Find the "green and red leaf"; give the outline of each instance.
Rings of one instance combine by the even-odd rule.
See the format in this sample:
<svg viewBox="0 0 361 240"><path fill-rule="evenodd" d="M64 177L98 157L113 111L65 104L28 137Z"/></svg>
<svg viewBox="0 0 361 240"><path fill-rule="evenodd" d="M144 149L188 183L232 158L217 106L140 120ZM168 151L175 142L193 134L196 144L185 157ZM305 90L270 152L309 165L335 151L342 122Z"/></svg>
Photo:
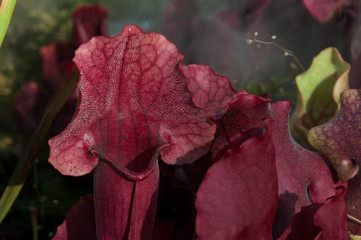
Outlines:
<svg viewBox="0 0 361 240"><path fill-rule="evenodd" d="M357 174L359 167L358 162L361 158L361 149L359 145L361 141L361 90L351 89L344 91L341 95L341 108L339 114L330 121L320 126L314 128L309 131L308 139L311 145L330 159L341 181L346 182Z"/></svg>
<svg viewBox="0 0 361 240"><path fill-rule="evenodd" d="M312 64L308 70L296 77L296 82L298 89L298 99L295 111L293 113L291 119L291 130L294 136L302 141L307 142L306 137L309 129L326 122L336 115L339 108L339 95L343 90L348 89L348 71L350 67L349 63L344 62L339 52L334 48L327 48L314 58Z"/></svg>

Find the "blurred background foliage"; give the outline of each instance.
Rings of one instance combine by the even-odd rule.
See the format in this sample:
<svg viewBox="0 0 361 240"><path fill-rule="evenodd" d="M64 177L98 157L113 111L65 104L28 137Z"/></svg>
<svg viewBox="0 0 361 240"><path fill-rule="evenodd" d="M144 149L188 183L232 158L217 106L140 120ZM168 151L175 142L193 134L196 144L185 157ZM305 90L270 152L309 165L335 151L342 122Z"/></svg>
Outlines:
<svg viewBox="0 0 361 240"><path fill-rule="evenodd" d="M177 33L165 18L167 8L172 0L60 0L54 1L28 0L18 2L7 34L0 50L0 192L4 190L28 140L20 131L18 123L14 120L13 99L23 84L30 81L41 82L42 74L42 65L39 48L54 42L65 41L70 38L72 29L71 14L78 6L98 4L108 9L108 31L111 36L120 33L124 24L134 24L139 26L145 31L156 31L164 34L177 45L185 56L185 63L209 64L218 73L230 77L232 84L238 89L246 89L250 92L260 95L267 93L275 100L287 100L295 102L296 96L294 78L301 70L292 59L284 56L282 51L276 47L257 44L248 45L245 40L254 36L253 28L248 28L247 1L231 0L224 1L214 0L198 0L198 9L185 9L182 21L190 21L187 17L193 17L193 11L198 11L197 21L205 26L201 32L195 28L194 32L197 39L191 41L194 45L190 46L189 41L177 37ZM0 238L9 239L30 239L32 235L32 221L30 207L36 210L37 228L40 239L49 239L54 235L56 228L64 219L65 214L80 197L92 192L92 179L91 175L76 178L63 176L48 163L48 147L45 143L43 149L37 160L32 173L7 217L0 226ZM271 35L276 35L278 44L287 49L292 50L306 68L310 65L312 58L328 45L343 49L342 33L345 23L345 19L334 19L325 24L320 24L310 16L300 0L292 0L286 1L274 0L275 4L265 9L263 23L268 32L260 32L259 39L271 41ZM233 11L242 17L235 30L234 44L230 52L234 66L230 68L223 68L218 56L224 51L223 40L218 40L213 30L213 26L220 23L220 31L226 28L221 21L217 20L217 15L223 11Z"/></svg>

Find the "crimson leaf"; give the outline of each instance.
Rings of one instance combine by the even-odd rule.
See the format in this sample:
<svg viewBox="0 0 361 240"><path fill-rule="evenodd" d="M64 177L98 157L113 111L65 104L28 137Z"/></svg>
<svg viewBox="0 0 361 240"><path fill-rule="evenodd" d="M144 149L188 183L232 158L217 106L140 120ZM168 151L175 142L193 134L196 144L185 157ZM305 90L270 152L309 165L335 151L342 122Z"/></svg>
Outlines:
<svg viewBox="0 0 361 240"><path fill-rule="evenodd" d="M254 95L243 92L243 94L239 94L236 100L232 103L230 105L228 110L221 118L217 120L217 129L215 139L211 148L212 154L215 158L218 152L236 139L241 140L245 140L250 137L257 135L258 130L264 127L263 119L270 118L269 104L270 100ZM240 138L241 135L244 138Z"/></svg>
<svg viewBox="0 0 361 240"><path fill-rule="evenodd" d="M269 131L260 137L249 139L240 146L224 153L218 162L211 166L206 175L197 193L196 206L198 213L196 221L196 230L200 240L205 239L209 240L214 239L272 239L272 224L277 208L277 178L274 154L274 148L270 139Z"/></svg>
<svg viewBox="0 0 361 240"><path fill-rule="evenodd" d="M322 23L327 21L332 17L335 12L343 7L343 6L351 4L351 0L320 0L303 0L303 2L308 10L312 16Z"/></svg>
<svg viewBox="0 0 361 240"><path fill-rule="evenodd" d="M347 222L347 215L346 208L345 199L346 188L344 187L337 188L336 196L332 197L325 202L316 213L314 217L314 222L316 226L321 226L322 230L319 234L317 240L339 239L340 240L348 240L349 238Z"/></svg>
<svg viewBox="0 0 361 240"><path fill-rule="evenodd" d="M81 74L78 86L81 93L81 99L76 116L61 134L49 140L50 150L49 162L63 174L77 176L89 173L101 162L95 172L95 200L97 207L97 220L98 238L112 237L142 239L151 231L154 221L158 176L158 166L156 162L160 153L163 161L169 164L181 164L193 162L201 155L207 152L215 131L215 126L209 119L205 111L195 106L192 100L192 94L188 91L187 81L180 68L183 57L174 45L164 37L156 33L145 33L136 26L125 26L122 33L112 38L104 37L94 38L79 48L74 59ZM121 224L114 225L119 220Z"/></svg>
<svg viewBox="0 0 361 240"><path fill-rule="evenodd" d="M306 207L302 207L299 213L295 214L290 225L278 240L300 240L307 239L326 240L330 239L347 240L349 239L348 232L346 214L346 208L344 199L345 191L345 187L340 187L337 191L336 196L329 198L322 204L312 204Z"/></svg>
<svg viewBox="0 0 361 240"><path fill-rule="evenodd" d="M210 115L213 119L217 119L226 112L230 103L235 100L237 96L237 92L230 83L228 78L219 75L214 72L210 67L203 65L188 65L182 67L183 72L190 81L189 86L190 90L194 93L194 101L200 108L205 108Z"/></svg>
<svg viewBox="0 0 361 240"><path fill-rule="evenodd" d="M66 215L66 219L57 229L56 235L54 236L53 240L80 240L84 239L91 240L96 239L95 216L93 195L87 195L79 200L71 209Z"/></svg>
<svg viewBox="0 0 361 240"><path fill-rule="evenodd" d="M323 203L328 198L336 195L336 186L333 181L331 174L328 167L320 156L303 148L294 141L290 135L288 124L288 118L291 105L289 102L278 102L271 105L272 115L275 122L272 129L272 140L275 146L276 158L276 162L278 178L279 203L277 216L275 222L275 229L276 236L280 236L283 231L289 224L294 213L300 212L301 208L309 205L313 203Z"/></svg>
<svg viewBox="0 0 361 240"><path fill-rule="evenodd" d="M281 237L277 238L277 240L295 240L314 239L321 230L321 228L317 226L315 226L313 219L316 212L319 208L321 204L311 204L311 205L304 207L301 208L301 211L294 215L293 217L290 225L282 235Z"/></svg>

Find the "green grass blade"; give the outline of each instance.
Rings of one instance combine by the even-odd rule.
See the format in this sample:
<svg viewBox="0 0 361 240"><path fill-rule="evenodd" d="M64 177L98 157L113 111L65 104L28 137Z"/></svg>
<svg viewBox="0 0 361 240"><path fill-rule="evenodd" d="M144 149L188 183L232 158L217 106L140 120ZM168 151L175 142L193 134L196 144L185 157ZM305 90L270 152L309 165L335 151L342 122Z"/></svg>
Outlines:
<svg viewBox="0 0 361 240"><path fill-rule="evenodd" d="M16 2L16 0L3 0L1 1L0 12L0 48L2 44L2 43L9 25L14 9Z"/></svg>
<svg viewBox="0 0 361 240"><path fill-rule="evenodd" d="M22 188L29 174L40 149L47 137L47 134L53 120L62 107L67 101L70 97L76 87L79 77L78 71L75 71L73 75L70 79L53 97L48 104L46 108L42 119L35 133L31 139L23 156L20 160L0 200L0 224L7 214Z"/></svg>

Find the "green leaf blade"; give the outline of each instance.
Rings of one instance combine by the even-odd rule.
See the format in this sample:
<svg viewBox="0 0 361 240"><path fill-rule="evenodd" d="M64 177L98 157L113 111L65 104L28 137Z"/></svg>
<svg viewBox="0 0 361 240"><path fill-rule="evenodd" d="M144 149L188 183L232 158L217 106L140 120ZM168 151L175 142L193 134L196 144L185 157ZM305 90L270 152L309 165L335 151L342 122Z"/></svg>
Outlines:
<svg viewBox="0 0 361 240"><path fill-rule="evenodd" d="M14 9L15 8L16 0L2 0L0 8L0 48L2 44L2 43L9 25Z"/></svg>

